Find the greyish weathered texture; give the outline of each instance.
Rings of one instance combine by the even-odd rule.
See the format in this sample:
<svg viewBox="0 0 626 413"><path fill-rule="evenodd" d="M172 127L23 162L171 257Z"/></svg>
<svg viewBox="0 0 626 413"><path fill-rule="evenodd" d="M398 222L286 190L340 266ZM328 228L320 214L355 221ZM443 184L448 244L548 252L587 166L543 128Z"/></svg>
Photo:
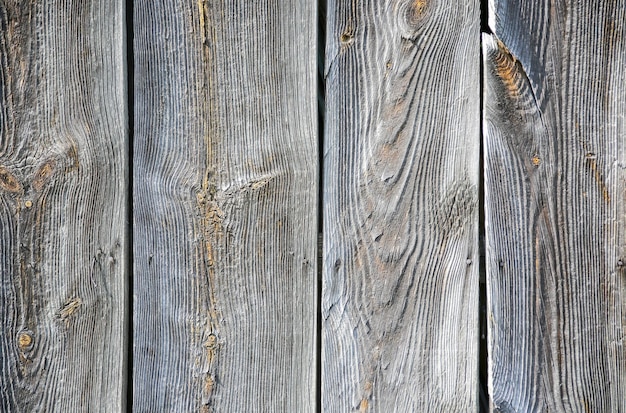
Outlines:
<svg viewBox="0 0 626 413"><path fill-rule="evenodd" d="M599 2L565 1L547 2L499 0L491 5L491 26L496 36L484 37L485 83L484 136L485 154L490 385L494 412L626 412L626 356L623 337L626 324L626 112L626 1L618 0Z"/></svg>
<svg viewBox="0 0 626 413"><path fill-rule="evenodd" d="M126 263L127 109L126 103L124 3L120 1L106 0L80 2L5 0L0 3L0 412L121 412L125 406L126 346Z"/></svg>
<svg viewBox="0 0 626 413"><path fill-rule="evenodd" d="M478 222L480 43L478 1L439 2L426 0L406 1L354 1L330 0L328 6L325 161L324 166L324 248L322 402L323 412L373 411L378 412L467 412L477 409L478 379Z"/></svg>
<svg viewBox="0 0 626 413"><path fill-rule="evenodd" d="M315 360L317 204L318 175L316 69L316 13L314 1L159 1L137 0L134 7L136 72L134 207L135 213L134 412L313 412L315 407Z"/></svg>

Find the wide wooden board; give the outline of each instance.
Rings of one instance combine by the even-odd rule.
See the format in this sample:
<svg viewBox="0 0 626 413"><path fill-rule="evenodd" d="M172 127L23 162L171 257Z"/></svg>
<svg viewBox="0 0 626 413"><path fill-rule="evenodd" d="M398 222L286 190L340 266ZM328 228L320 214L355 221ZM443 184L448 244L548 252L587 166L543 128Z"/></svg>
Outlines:
<svg viewBox="0 0 626 413"><path fill-rule="evenodd" d="M124 2L109 0L73 2L5 0L0 3L0 412L122 412L125 406L127 338L127 168L128 144Z"/></svg>
<svg viewBox="0 0 626 413"><path fill-rule="evenodd" d="M322 407L323 412L373 411L380 412L465 412L477 410L478 382L479 285L478 206L480 123L480 22L478 1L439 2L431 1L352 1L332 0L328 2L326 58L326 123L324 157L324 237L322 317L323 321L322 362Z"/></svg>
<svg viewBox="0 0 626 413"><path fill-rule="evenodd" d="M490 3L490 22L494 35L484 37L485 88L484 127L490 391L494 412L626 412L626 356L623 331L626 326L626 125L626 45L625 40L626 2L619 0L600 2L559 1L540 4L530 0L515 1L503 0Z"/></svg>
<svg viewBox="0 0 626 413"><path fill-rule="evenodd" d="M315 410L317 198L318 178L316 69L316 2L304 1L137 1L134 6L135 60L134 241L134 412L311 412Z"/></svg>

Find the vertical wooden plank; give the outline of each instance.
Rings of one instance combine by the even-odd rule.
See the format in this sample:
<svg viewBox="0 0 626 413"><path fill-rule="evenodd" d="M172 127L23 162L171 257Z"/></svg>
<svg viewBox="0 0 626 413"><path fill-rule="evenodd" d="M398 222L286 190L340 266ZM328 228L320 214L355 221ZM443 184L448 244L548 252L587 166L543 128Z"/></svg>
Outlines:
<svg viewBox="0 0 626 413"><path fill-rule="evenodd" d="M490 384L494 412L626 412L626 355L624 347L624 329L626 322L626 128L624 122L626 111L626 45L625 40L626 2L619 0L600 2L559 1L545 2L500 0L492 2L490 20L494 36L484 37L485 89L484 127L489 318Z"/></svg>
<svg viewBox="0 0 626 413"><path fill-rule="evenodd" d="M134 213L135 219L134 410L140 412L281 412L313 412L315 405L315 358L317 205L316 2L306 1L156 1L138 0L135 4L135 73L136 87L135 126Z"/></svg>
<svg viewBox="0 0 626 413"><path fill-rule="evenodd" d="M371 411L425 411L465 412L477 409L478 379L478 195L480 116L479 112L480 66L479 6L477 1L440 2L432 1L354 1L332 0L328 3L325 158L324 169L324 278L322 305L323 331L322 412Z"/></svg>
<svg viewBox="0 0 626 413"><path fill-rule="evenodd" d="M0 5L0 410L8 412L66 412L73 411L120 412L125 404L126 348L126 260L127 150L128 138L126 101L124 3L109 0L74 2L4 0Z"/></svg>

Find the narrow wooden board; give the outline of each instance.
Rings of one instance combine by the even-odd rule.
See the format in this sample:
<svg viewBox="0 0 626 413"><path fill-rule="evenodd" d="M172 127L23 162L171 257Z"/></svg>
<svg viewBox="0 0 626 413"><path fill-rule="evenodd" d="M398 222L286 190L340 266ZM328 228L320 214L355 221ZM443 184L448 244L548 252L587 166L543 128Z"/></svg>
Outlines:
<svg viewBox="0 0 626 413"><path fill-rule="evenodd" d="M245 1L137 1L134 6L135 59L134 244L134 412L312 412L315 408L317 190L318 180L316 65L316 2L302 1L252 3Z"/></svg>
<svg viewBox="0 0 626 413"><path fill-rule="evenodd" d="M491 3L491 27L495 34L484 38L485 87L484 128L490 389L494 412L626 412L626 356L623 331L626 326L626 125L626 45L625 40L626 2L619 0L603 2L560 1L542 4L529 0L513 1L504 0Z"/></svg>
<svg viewBox="0 0 626 413"><path fill-rule="evenodd" d="M128 147L124 2L108 0L72 2L7 0L0 3L0 412L119 412L124 410L125 402L127 311L127 159Z"/></svg>
<svg viewBox="0 0 626 413"><path fill-rule="evenodd" d="M478 197L480 129L480 22L478 1L441 2L427 1L371 1L355 2L329 0L326 63L326 125L324 158L324 276L322 306L323 327L322 358L322 412L374 411L381 412L465 412L477 410L478 378L479 302Z"/></svg>

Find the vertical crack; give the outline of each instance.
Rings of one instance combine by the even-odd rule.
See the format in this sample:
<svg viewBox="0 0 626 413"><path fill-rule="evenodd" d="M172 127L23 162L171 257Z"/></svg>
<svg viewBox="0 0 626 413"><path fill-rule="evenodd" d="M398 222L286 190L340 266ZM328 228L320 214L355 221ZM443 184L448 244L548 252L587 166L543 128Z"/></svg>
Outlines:
<svg viewBox="0 0 626 413"><path fill-rule="evenodd" d="M484 80L485 78L484 73L482 33L491 33L489 22L489 0L481 0L480 7L480 24L481 32L479 40L480 44L480 125L479 188L479 264L479 327L480 331L479 344L479 356L478 360L479 374L479 412L484 413L489 412L489 400L488 379L489 375L488 366L488 332L487 315L488 311L487 300L486 265L485 203L484 146L484 136L483 132L484 116L484 91L485 87Z"/></svg>
<svg viewBox="0 0 626 413"><path fill-rule="evenodd" d="M126 271L127 275L126 302L127 313L126 358L126 411L131 413L133 404L133 312L134 305L133 298L133 288L134 284L133 267L134 260L133 249L133 232L134 228L133 201L133 174L134 134L134 53L133 40L134 36L133 27L133 0L125 0L125 23L126 71L127 115L128 148L127 163L127 192L126 218L127 222L126 237Z"/></svg>
<svg viewBox="0 0 626 413"><path fill-rule="evenodd" d="M490 0L480 0L481 2L480 4L481 32L482 33L492 34L492 30L489 23L489 14Z"/></svg>
<svg viewBox="0 0 626 413"><path fill-rule="evenodd" d="M321 312L322 308L323 262L323 218L324 204L323 200L324 152L324 143L325 93L325 54L326 32L326 18L327 4L326 0L318 0L317 15L318 19L317 42L317 63L318 67L317 74L318 121L318 172L319 176L318 187L318 241L317 246L318 250L317 273L317 309L316 320L317 324L316 345L316 412L322 413L322 316Z"/></svg>

